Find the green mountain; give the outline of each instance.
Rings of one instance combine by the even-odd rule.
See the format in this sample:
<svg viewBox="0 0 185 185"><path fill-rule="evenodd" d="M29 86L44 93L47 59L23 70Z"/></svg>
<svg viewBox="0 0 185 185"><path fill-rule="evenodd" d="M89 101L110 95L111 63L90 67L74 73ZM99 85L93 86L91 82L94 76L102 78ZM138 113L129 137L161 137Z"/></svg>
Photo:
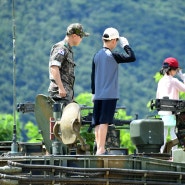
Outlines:
<svg viewBox="0 0 185 185"><path fill-rule="evenodd" d="M11 113L13 109L13 72L15 69L16 78L14 79L16 83L16 102L34 101L36 94L47 94L47 89L49 84L48 75L48 63L50 50L53 44L63 39L65 35L66 28L70 23L77 22L82 23L86 31L90 32L91 36L84 39L79 47L74 48L74 55L77 66L76 73L75 96L83 92L87 92L91 93L90 85L91 65L93 54L102 47L101 35L106 27L114 27L118 29L121 36L125 36L128 40L136 55L137 60L133 64L120 64L120 99L118 103L126 106L128 115L139 114L139 118L147 116L149 112L146 106L149 100L155 97L155 93L157 85L153 77L157 71L159 71L164 58L171 56L176 57L179 61L182 68L184 68L185 64L184 60L185 56L184 48L185 40L185 4L183 0L157 0L153 1L145 0L118 0L114 1L104 0L94 0L90 1L86 0L63 0L57 1L49 0L45 1L41 0L14 0L15 6L15 24L13 24L12 9L12 0L0 0L0 18L1 22L0 33L0 60L1 64L0 81L0 112L7 113ZM13 57L13 31L15 27L15 45L16 51ZM120 51L119 45L116 50ZM15 62L12 61L15 56Z"/></svg>

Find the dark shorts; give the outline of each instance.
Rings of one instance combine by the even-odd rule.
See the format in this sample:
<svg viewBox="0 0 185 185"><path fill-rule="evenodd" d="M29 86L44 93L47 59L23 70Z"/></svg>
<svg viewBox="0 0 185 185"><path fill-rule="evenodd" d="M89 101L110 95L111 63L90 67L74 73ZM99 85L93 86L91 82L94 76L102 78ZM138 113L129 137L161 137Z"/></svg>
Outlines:
<svg viewBox="0 0 185 185"><path fill-rule="evenodd" d="M98 125L100 124L104 124L106 123L111 124L113 123L113 119L116 107L117 99L112 99L110 100L95 100L94 102L93 115L92 122L92 126Z"/></svg>

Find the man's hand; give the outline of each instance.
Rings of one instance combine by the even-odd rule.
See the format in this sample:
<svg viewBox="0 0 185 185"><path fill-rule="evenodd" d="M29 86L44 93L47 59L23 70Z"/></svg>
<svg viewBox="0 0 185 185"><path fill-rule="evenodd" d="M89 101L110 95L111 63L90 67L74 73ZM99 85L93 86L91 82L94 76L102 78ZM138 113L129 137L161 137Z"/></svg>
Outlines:
<svg viewBox="0 0 185 185"><path fill-rule="evenodd" d="M59 88L59 94L62 98L66 97L67 94L64 88Z"/></svg>
<svg viewBox="0 0 185 185"><path fill-rule="evenodd" d="M120 46L123 48L127 45L129 45L129 44L128 40L124 37L119 37Z"/></svg>

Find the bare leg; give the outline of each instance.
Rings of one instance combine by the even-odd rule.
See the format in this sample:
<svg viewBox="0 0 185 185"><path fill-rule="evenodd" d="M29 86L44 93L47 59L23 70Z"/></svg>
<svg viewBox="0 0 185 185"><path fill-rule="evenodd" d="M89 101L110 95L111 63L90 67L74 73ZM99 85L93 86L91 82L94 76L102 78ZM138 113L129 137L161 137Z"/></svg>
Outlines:
<svg viewBox="0 0 185 185"><path fill-rule="evenodd" d="M108 124L101 124L95 127L95 135L96 139L97 149L96 155L97 155L101 154L105 152L105 147L107 132L108 128Z"/></svg>
<svg viewBox="0 0 185 185"><path fill-rule="evenodd" d="M99 125L95 126L95 136L96 146L99 140L98 129L99 131Z"/></svg>
<svg viewBox="0 0 185 185"><path fill-rule="evenodd" d="M166 143L168 132L168 127L166 126L164 126L164 143L161 147L160 151L161 151L162 154Z"/></svg>

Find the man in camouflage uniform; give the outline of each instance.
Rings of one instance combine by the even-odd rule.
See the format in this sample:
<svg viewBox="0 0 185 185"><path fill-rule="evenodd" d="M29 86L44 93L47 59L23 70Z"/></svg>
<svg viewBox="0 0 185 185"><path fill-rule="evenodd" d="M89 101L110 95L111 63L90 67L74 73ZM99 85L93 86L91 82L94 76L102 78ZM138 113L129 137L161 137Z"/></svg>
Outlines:
<svg viewBox="0 0 185 185"><path fill-rule="evenodd" d="M68 26L64 40L61 41L55 44L52 48L50 54L49 66L50 84L48 90L49 93L51 97L55 100L65 100L69 103L73 101L74 91L73 86L74 88L74 83L75 79L74 70L75 65L74 61L73 56L72 46L78 46L81 42L83 37L86 37L90 34L85 32L84 33L82 25L78 23L73 23Z"/></svg>

